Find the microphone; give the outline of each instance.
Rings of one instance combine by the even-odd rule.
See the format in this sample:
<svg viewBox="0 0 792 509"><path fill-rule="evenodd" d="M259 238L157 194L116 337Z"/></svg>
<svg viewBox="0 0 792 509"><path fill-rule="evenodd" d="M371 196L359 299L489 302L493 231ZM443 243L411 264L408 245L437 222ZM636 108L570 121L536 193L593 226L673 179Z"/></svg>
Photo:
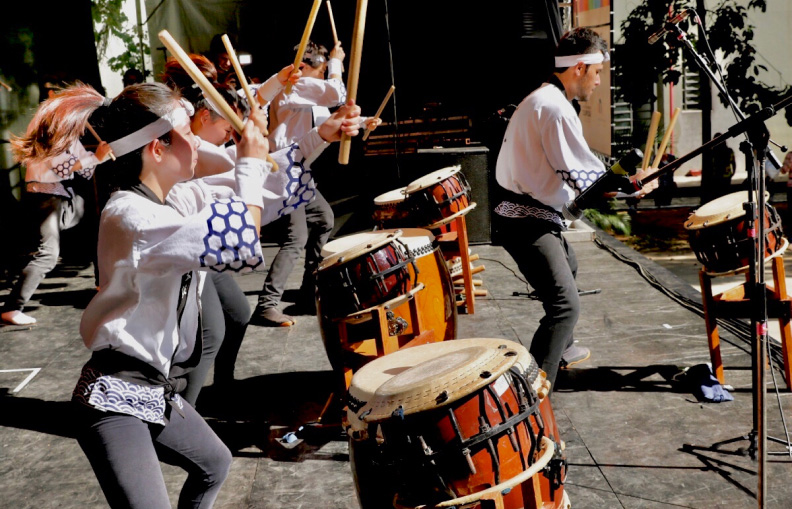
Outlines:
<svg viewBox="0 0 792 509"><path fill-rule="evenodd" d="M688 17L690 13L690 9L685 9L669 20L663 24L662 28L651 35L648 39L649 45L654 44L662 38L666 34L670 32L671 26L677 25Z"/></svg>
<svg viewBox="0 0 792 509"><path fill-rule="evenodd" d="M634 189L634 184L630 182L628 176L633 175L640 166L643 160L643 154L641 150L634 148L628 152L615 164L588 187L575 199L564 204L561 212L565 219L572 221L582 218L584 209L588 208L592 201L600 198L604 192L620 188Z"/></svg>

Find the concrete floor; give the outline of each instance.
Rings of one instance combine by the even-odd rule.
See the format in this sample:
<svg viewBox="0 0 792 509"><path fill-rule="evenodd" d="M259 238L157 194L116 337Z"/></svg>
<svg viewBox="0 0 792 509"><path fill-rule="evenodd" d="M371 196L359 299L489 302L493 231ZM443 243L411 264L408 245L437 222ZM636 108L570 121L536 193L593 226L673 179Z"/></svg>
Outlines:
<svg viewBox="0 0 792 509"><path fill-rule="evenodd" d="M742 340L724 332L722 350L728 383L733 385L734 403L700 404L679 377L682 369L709 361L703 319L648 283L637 271L582 234L574 244L580 264L579 289L602 291L582 298L582 315L575 332L578 341L592 350L592 359L561 375L552 401L569 463L566 487L574 508L756 508L757 463L741 454L749 443L739 438L752 429L752 408L749 348ZM334 382L315 316L299 316L294 328L250 327L238 359L236 394L218 394L208 385L197 407L234 453L233 467L215 507L223 508L357 508L346 442L334 434L314 434L290 451L279 444L277 438L319 415ZM31 312L40 321L35 327L0 327L0 508L106 508L106 503L88 463L73 438L69 422L69 397L82 365L89 356L78 335L79 316L94 292L91 268L61 265L42 285L33 299ZM540 303L512 293L526 291L509 256L499 246L473 246L486 270L479 274L490 296L478 300L475 315L459 315L458 337L500 337L529 344L542 312ZM768 465L767 508L792 508L792 458L773 455ZM700 297L686 280L604 235L603 242L621 256L640 265L668 288L697 302ZM769 435L777 437L784 433L775 396L769 392L767 420ZM185 475L178 468L162 465L174 506ZM253 305L264 275L239 276L238 281ZM785 416L790 417L790 394L782 389L780 398ZM290 290L300 285L297 270L290 278ZM773 444L769 449L783 452L783 446ZM285 306L295 293L287 290Z"/></svg>

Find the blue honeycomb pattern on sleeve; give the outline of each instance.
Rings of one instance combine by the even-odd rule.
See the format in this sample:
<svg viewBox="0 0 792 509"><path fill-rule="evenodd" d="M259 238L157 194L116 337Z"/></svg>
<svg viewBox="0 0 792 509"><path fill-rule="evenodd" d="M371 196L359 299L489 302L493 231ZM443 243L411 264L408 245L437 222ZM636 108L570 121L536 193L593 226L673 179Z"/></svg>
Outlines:
<svg viewBox="0 0 792 509"><path fill-rule="evenodd" d="M603 174L599 171L575 170L565 171L567 170L557 170L558 173L567 185L575 191L576 196L589 187Z"/></svg>
<svg viewBox="0 0 792 509"><path fill-rule="evenodd" d="M264 261L256 250L259 240L255 225L247 221L247 207L243 202L234 200L222 200L212 203L210 207L212 212L207 221L208 231L203 240L205 249L200 258L201 266L210 268L218 272L229 270L237 272L254 269Z"/></svg>
<svg viewBox="0 0 792 509"><path fill-rule="evenodd" d="M312 177L312 172L309 168L305 166L305 158L301 157L299 161L294 159L295 152L299 147L295 142L287 153L287 158L289 162L289 166L284 170L288 176L289 180L286 186L288 197L282 202L282 207L278 212L279 216L287 215L300 207L310 203L316 197L316 188L315 183Z"/></svg>
<svg viewBox="0 0 792 509"><path fill-rule="evenodd" d="M92 166L88 168L76 171L75 173L81 177L89 180L93 177L96 166Z"/></svg>
<svg viewBox="0 0 792 509"><path fill-rule="evenodd" d="M59 163L51 169L62 179L67 179L71 178L72 168L78 160L76 156L69 154L69 156L66 160Z"/></svg>

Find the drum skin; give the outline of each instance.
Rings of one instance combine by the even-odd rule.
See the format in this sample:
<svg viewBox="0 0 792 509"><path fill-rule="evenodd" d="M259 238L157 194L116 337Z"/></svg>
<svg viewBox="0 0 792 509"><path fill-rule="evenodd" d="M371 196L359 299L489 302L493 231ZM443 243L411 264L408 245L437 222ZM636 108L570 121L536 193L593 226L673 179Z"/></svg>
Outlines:
<svg viewBox="0 0 792 509"><path fill-rule="evenodd" d="M431 331L431 342L445 341L456 338L457 324L457 311L451 278L440 248L434 245L434 238L429 231L415 228L407 228L405 237L401 237L412 250L415 243L412 239L418 239L421 248L414 253L414 264L408 264L407 268L411 281L411 288L423 282L424 288L416 293L415 300L418 313L421 318L423 331ZM333 295L323 295L319 293L317 300L317 315L324 344L333 369L338 372L348 365L341 347L338 327L327 310L327 301L333 299ZM360 341L374 337L379 327L373 319L357 324L348 324L347 329L349 342ZM404 319L409 325L400 336L411 337L414 333L414 326L409 303L405 303L391 310L395 317ZM382 230L386 233L393 230Z"/></svg>
<svg viewBox="0 0 792 509"><path fill-rule="evenodd" d="M377 415L363 434L360 422L353 423L349 433L351 465L361 507L365 509L392 507L395 498L400 508L435 504L450 499L474 494L508 480L524 472L533 461L540 436L547 436L556 443L558 457L560 438L550 399L538 397L535 389L545 378L525 349L520 364L526 371L516 365L499 376L495 373L490 383L475 385L475 379L484 377L487 372L480 373L475 361L453 372L447 380L459 380L455 392L466 391L465 387L474 387L469 394L448 404L413 412L415 395L424 393L437 394L431 375L436 369L427 369L425 391L420 380L403 399L382 391L389 381L376 383L380 400L396 406L403 400L406 409L401 417L396 412L388 419L377 405L369 406L363 401L350 400L350 421ZM509 491L503 498L504 508L560 509L566 507L563 486L554 485L543 471ZM389 355L357 372L360 382L353 379L350 396L378 399L371 392L372 381L384 378L382 374L391 373L397 378L410 364L395 359L388 365ZM453 353L437 356L440 362L454 363ZM560 480L565 477L565 463L554 469ZM521 401L534 402L521 410L519 394L527 395ZM496 430L492 436L484 435L487 430ZM470 444L468 449L460 449L465 441ZM370 371L383 370L372 378ZM432 457L431 461L425 460L427 450ZM422 350L441 345L424 345ZM470 460L465 459L464 451L469 452ZM474 340L456 340L455 344ZM410 380L417 375L405 374ZM509 420L509 426L498 426Z"/></svg>
<svg viewBox="0 0 792 509"><path fill-rule="evenodd" d="M404 191L407 187L403 187L383 194L374 199L374 206L372 216L375 225L380 229L395 228L412 226L410 219L410 212Z"/></svg>

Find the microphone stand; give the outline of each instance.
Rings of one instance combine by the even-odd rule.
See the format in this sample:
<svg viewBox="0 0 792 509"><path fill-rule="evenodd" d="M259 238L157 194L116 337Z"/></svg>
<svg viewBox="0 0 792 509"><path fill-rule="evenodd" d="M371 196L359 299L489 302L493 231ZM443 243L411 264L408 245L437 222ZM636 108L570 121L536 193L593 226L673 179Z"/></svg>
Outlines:
<svg viewBox="0 0 792 509"><path fill-rule="evenodd" d="M724 133L660 169L643 180L634 182L638 189L646 183L674 170L693 158L735 136L745 133L748 139L740 144L740 149L744 154L750 182L748 201L744 205L748 221L747 230L749 238L753 238L754 246L749 263L749 277L746 286L751 304L751 342L753 395L753 428L746 438L750 441L749 454L752 459L758 459L757 500L760 508L764 507L767 483L767 468L766 394L766 371L768 338L767 329L767 297L764 273L765 234L764 230L765 196L764 162L768 154L769 132L764 122L792 102L792 94L773 106L767 107L735 124ZM789 442L770 437L772 441L784 444ZM752 199L755 192L756 202Z"/></svg>
<svg viewBox="0 0 792 509"><path fill-rule="evenodd" d="M669 24L665 27L670 30L674 30L678 34L677 38L687 49L700 69L704 71L710 80L716 87L719 91L721 96L727 99L739 121L745 120L746 117L723 84L715 75L702 56L697 52L688 38L686 32L680 28L679 24ZM772 151L773 150L767 150L767 157L777 170L781 168L781 163ZM768 141L784 152L789 149L785 146L780 145L768 138Z"/></svg>

